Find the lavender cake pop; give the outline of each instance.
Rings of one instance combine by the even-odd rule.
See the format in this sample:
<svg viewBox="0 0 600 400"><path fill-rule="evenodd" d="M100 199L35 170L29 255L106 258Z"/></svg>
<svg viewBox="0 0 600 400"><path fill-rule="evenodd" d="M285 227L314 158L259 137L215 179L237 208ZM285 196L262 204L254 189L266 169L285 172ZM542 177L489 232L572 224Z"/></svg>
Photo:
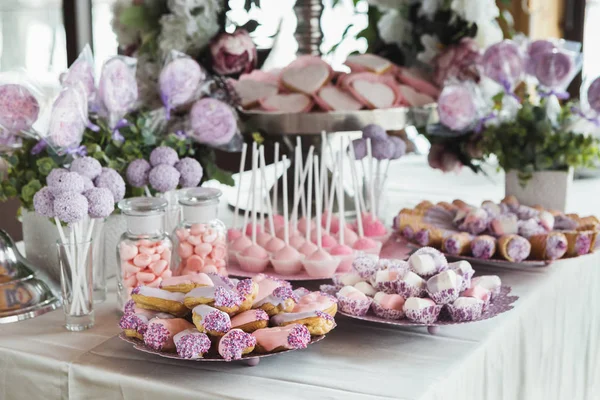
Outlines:
<svg viewBox="0 0 600 400"><path fill-rule="evenodd" d="M49 187L44 187L34 194L33 201L34 208L37 213L50 218L54 218L54 195Z"/></svg>
<svg viewBox="0 0 600 400"><path fill-rule="evenodd" d="M0 85L0 127L11 133L17 133L23 131L28 130L38 118L40 107L38 101L26 87L16 84Z"/></svg>
<svg viewBox="0 0 600 400"><path fill-rule="evenodd" d="M190 121L192 130L191 134L192 138L198 142L213 146L220 146L229 143L237 131L237 125L236 118L230 106L216 99L210 98L205 98L194 103L190 112Z"/></svg>
<svg viewBox="0 0 600 400"><path fill-rule="evenodd" d="M120 175L114 169L108 168L102 168L102 172L94 181L96 187L103 187L108 189L112 194L114 198L115 204L124 198L126 188L125 183Z"/></svg>
<svg viewBox="0 0 600 400"><path fill-rule="evenodd" d="M163 193L176 189L178 184L179 184L180 174L174 167L166 164L162 164L155 167L150 170L148 178L149 182L153 189Z"/></svg>
<svg viewBox="0 0 600 400"><path fill-rule="evenodd" d="M151 153L149 159L151 166L155 167L159 165L165 165L174 166L179 160L177 152L173 149L169 147L165 146L156 147Z"/></svg>
<svg viewBox="0 0 600 400"><path fill-rule="evenodd" d="M83 176L80 175L81 179L82 179L84 184L83 189L83 191L85 191L95 187L93 182L90 178Z"/></svg>
<svg viewBox="0 0 600 400"><path fill-rule="evenodd" d="M82 194L74 192L64 192L55 196L54 203L54 215L61 221L68 223L74 223L83 219L88 213L88 201Z"/></svg>
<svg viewBox="0 0 600 400"><path fill-rule="evenodd" d="M175 165L175 169L177 169L181 175L179 182L180 186L185 188L198 186L202 178L203 174L203 170L201 164L195 159L189 157L185 157L178 161Z"/></svg>
<svg viewBox="0 0 600 400"><path fill-rule="evenodd" d="M75 172L82 176L86 177L93 180L102 172L102 167L99 161L91 157L84 157L75 159L71 164L70 169L71 172Z"/></svg>
<svg viewBox="0 0 600 400"><path fill-rule="evenodd" d="M126 172L126 177L127 181L130 185L134 187L141 188L148 185L148 178L151 167L150 163L143 159L138 159L132 161L128 166Z"/></svg>
<svg viewBox="0 0 600 400"><path fill-rule="evenodd" d="M395 160L400 158L406 154L406 144L403 140L398 137L394 136L389 136L389 140L394 146L393 154L391 158L391 159Z"/></svg>
<svg viewBox="0 0 600 400"><path fill-rule="evenodd" d="M91 218L105 218L109 216L114 210L114 203L112 193L108 189L104 188L91 188L83 193L88 202L88 213Z"/></svg>
<svg viewBox="0 0 600 400"><path fill-rule="evenodd" d="M389 140L374 140L372 144L372 153L374 158L380 161L383 160L390 159L394 156L395 148Z"/></svg>
<svg viewBox="0 0 600 400"><path fill-rule="evenodd" d="M52 181L48 186L52 192L55 196L60 193L67 192L72 192L79 193L83 192L84 188L84 182L82 178L78 173L74 172L67 172L62 174Z"/></svg>
<svg viewBox="0 0 600 400"><path fill-rule="evenodd" d="M351 142L355 154L356 160L361 160L365 158L367 154L366 140L364 139L356 139Z"/></svg>
<svg viewBox="0 0 600 400"><path fill-rule="evenodd" d="M51 170L47 177L46 178L46 182L48 186L52 186L56 185L62 175L69 172L67 169L61 168L56 168L52 170Z"/></svg>
<svg viewBox="0 0 600 400"><path fill-rule="evenodd" d="M373 140L375 140L379 139L383 140L387 139L387 134L385 130L380 126L376 124L369 124L364 127L362 131L363 137L365 139L369 138Z"/></svg>

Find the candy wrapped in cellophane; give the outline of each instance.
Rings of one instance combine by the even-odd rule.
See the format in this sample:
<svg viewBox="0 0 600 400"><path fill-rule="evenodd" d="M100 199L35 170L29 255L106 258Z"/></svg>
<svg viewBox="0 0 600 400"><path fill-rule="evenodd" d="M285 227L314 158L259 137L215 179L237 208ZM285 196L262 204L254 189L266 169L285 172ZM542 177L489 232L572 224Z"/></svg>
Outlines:
<svg viewBox="0 0 600 400"><path fill-rule="evenodd" d="M46 135L42 138L59 154L78 152L78 148L82 140L85 129L88 124L88 102L86 92L82 82L76 82L62 89L53 103L50 115Z"/></svg>
<svg viewBox="0 0 600 400"><path fill-rule="evenodd" d="M161 71L158 82L159 84L160 97L166 109L166 118L170 119L171 110L189 104L200 97L201 93L202 87L206 80L206 72L195 60L183 53L173 50L167 59Z"/></svg>
<svg viewBox="0 0 600 400"><path fill-rule="evenodd" d="M138 98L138 88L136 80L136 72L137 60L130 57L120 56L116 56L107 60L103 66L98 86L98 97L100 108L99 112L103 115L107 117L110 128L117 129L122 125L122 119L126 114L134 109Z"/></svg>
<svg viewBox="0 0 600 400"><path fill-rule="evenodd" d="M96 89L94 67L94 58L90 46L86 45L82 51L66 72L60 76L60 82L63 87L67 87L75 85L80 82L83 85L88 103L92 109L96 98Z"/></svg>

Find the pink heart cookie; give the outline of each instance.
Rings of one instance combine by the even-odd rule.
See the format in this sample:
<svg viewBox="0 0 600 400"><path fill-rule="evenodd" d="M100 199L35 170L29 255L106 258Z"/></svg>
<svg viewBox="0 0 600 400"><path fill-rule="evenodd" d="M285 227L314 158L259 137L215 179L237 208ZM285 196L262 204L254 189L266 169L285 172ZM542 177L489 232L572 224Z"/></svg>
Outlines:
<svg viewBox="0 0 600 400"><path fill-rule="evenodd" d="M363 105L359 102L351 95L344 90L338 87L332 85L328 85L319 90L319 92L314 97L315 102L323 109L326 111L354 111L362 109Z"/></svg>
<svg viewBox="0 0 600 400"><path fill-rule="evenodd" d="M352 55L347 57L345 64L350 68L353 73L364 72L370 72L378 74L382 74L387 72L393 69L393 64L385 58L372 54L361 54L359 55Z"/></svg>
<svg viewBox="0 0 600 400"><path fill-rule="evenodd" d="M248 79L237 81L232 85L239 95L242 107L246 108L250 108L256 105L260 100L268 97L277 94L279 89L276 84L261 82Z"/></svg>
<svg viewBox="0 0 600 400"><path fill-rule="evenodd" d="M324 61L318 57L310 56L302 56L298 58L282 71L281 78L282 85L291 90L297 92L305 93L310 95L315 93L323 86L327 83L331 76L331 67Z"/></svg>
<svg viewBox="0 0 600 400"><path fill-rule="evenodd" d="M402 83L411 87L420 93L425 94L435 99L439 98L440 89L435 86L431 83L420 77L415 73L405 68L398 67L396 78Z"/></svg>
<svg viewBox="0 0 600 400"><path fill-rule="evenodd" d="M404 99L405 99L409 106L415 107L419 107L436 102L433 98L426 94L419 93L411 87L406 85L399 85L400 91Z"/></svg>
<svg viewBox="0 0 600 400"><path fill-rule="evenodd" d="M402 97L398 89L396 82L389 76L381 76L371 73L360 73L358 74L353 74L343 80L343 84L354 97L371 109L382 109L394 107L402 102Z"/></svg>
<svg viewBox="0 0 600 400"><path fill-rule="evenodd" d="M289 113L293 113L308 112L313 106L313 102L307 95L299 93L292 93L290 94L280 94L274 95L260 101L261 107L266 111Z"/></svg>

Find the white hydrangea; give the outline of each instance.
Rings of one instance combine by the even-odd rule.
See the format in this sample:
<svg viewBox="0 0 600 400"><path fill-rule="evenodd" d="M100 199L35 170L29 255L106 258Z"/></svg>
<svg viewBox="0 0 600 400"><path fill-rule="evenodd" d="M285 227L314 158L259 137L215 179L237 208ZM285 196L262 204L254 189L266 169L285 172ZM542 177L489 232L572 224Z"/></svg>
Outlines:
<svg viewBox="0 0 600 400"><path fill-rule="evenodd" d="M451 9L458 15L466 21L475 23L486 22L496 19L500 14L499 8L497 6L495 0L452 0Z"/></svg>
<svg viewBox="0 0 600 400"><path fill-rule="evenodd" d="M423 63L430 64L433 59L437 56L441 49L441 45L438 39L432 35L426 34L421 36L420 40L425 49L417 55L417 59Z"/></svg>
<svg viewBox="0 0 600 400"><path fill-rule="evenodd" d="M419 15L424 16L431 20L442 4L442 0L422 0L422 2L421 6L419 10Z"/></svg>
<svg viewBox="0 0 600 400"><path fill-rule="evenodd" d="M378 22L379 35L384 42L388 44L395 44L400 47L404 46L411 38L410 34L412 27L410 22L402 16L398 10L389 10L383 14Z"/></svg>
<svg viewBox="0 0 600 400"><path fill-rule="evenodd" d="M497 21L493 20L494 21L482 22L478 22L477 25L478 28L476 37L474 39L477 44L480 48L484 49L488 47L493 44L497 43L503 40L503 33Z"/></svg>
<svg viewBox="0 0 600 400"><path fill-rule="evenodd" d="M215 17L223 8L223 0L168 0L168 9L174 14L181 17L191 17L199 15L202 15L206 17Z"/></svg>
<svg viewBox="0 0 600 400"><path fill-rule="evenodd" d="M171 50L175 50L195 56L209 43L213 36L217 34L219 30L216 15L206 15L202 14L196 15L187 15L181 16L173 14L163 15L160 20L161 28L161 32L158 41L161 54L164 57L169 54Z"/></svg>

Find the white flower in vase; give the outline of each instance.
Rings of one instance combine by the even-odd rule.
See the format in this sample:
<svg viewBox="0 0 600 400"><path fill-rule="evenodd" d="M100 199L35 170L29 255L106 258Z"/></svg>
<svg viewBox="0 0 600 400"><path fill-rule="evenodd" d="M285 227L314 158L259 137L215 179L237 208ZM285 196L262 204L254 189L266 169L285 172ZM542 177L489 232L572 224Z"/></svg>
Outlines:
<svg viewBox="0 0 600 400"><path fill-rule="evenodd" d="M441 47L441 43L439 41L435 36L426 34L421 36L420 40L425 49L417 55L417 59L423 63L430 64L431 62L440 51Z"/></svg>
<svg viewBox="0 0 600 400"><path fill-rule="evenodd" d="M398 10L388 10L380 19L377 25L381 39L388 44L395 44L401 47L411 39L410 32L412 28L412 24L408 20L404 18Z"/></svg>
<svg viewBox="0 0 600 400"><path fill-rule="evenodd" d="M421 6L419 10L419 14L420 16L424 16L431 20L432 20L439 8L442 4L442 0L423 0Z"/></svg>
<svg viewBox="0 0 600 400"><path fill-rule="evenodd" d="M482 21L477 23L478 31L477 29L477 34L474 39L477 44L480 48L484 49L503 40L503 33L501 28L496 20L486 22Z"/></svg>
<svg viewBox="0 0 600 400"><path fill-rule="evenodd" d="M497 18L500 14L499 8L497 6L495 0L452 0L451 9L458 15L466 21L475 23L491 21Z"/></svg>
<svg viewBox="0 0 600 400"><path fill-rule="evenodd" d="M178 16L196 16L202 14L205 16L217 16L215 15L223 9L223 0L168 0L168 9L174 14Z"/></svg>

